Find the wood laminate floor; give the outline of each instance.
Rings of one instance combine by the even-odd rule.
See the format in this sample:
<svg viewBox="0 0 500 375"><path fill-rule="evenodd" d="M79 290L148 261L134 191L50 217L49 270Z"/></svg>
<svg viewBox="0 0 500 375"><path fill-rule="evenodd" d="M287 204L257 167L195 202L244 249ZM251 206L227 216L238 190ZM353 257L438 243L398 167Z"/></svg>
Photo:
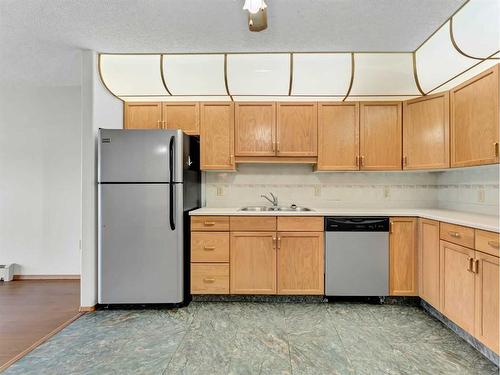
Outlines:
<svg viewBox="0 0 500 375"><path fill-rule="evenodd" d="M80 296L80 280L18 280L9 282L0 282L0 368L5 364L29 348L35 343L52 332L66 322L79 314Z"/></svg>

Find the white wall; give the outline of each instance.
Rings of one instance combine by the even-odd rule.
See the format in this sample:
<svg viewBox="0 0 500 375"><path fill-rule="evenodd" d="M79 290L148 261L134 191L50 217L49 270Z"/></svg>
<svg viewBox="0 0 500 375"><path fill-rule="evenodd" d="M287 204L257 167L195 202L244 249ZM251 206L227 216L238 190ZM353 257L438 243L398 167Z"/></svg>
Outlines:
<svg viewBox="0 0 500 375"><path fill-rule="evenodd" d="M439 173L438 178L439 190L438 199L439 207L442 208L493 215L499 215L499 165L489 165L487 166L464 168L455 170L451 170Z"/></svg>
<svg viewBox="0 0 500 375"><path fill-rule="evenodd" d="M81 229L81 210L80 203L81 181L80 170L81 92L80 87L58 87L12 86L0 85L0 263L15 263L19 265L16 270L16 274L29 275L76 275L80 273L79 263L80 253L79 244Z"/></svg>
<svg viewBox="0 0 500 375"><path fill-rule="evenodd" d="M82 62L82 135L81 139L82 145L82 243L81 266L81 306L94 306L97 302L97 173L97 133L99 128L121 128L123 123L123 104L106 90L98 76L97 57L96 53L92 51L84 51Z"/></svg>

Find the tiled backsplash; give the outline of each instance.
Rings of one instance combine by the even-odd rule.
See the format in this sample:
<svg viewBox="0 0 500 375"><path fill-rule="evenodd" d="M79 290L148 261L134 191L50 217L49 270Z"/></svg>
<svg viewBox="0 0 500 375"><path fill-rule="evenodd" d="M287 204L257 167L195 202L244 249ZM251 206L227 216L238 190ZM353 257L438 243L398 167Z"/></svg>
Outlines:
<svg viewBox="0 0 500 375"><path fill-rule="evenodd" d="M498 166L489 166L439 172L323 172L313 173L311 167L306 165L239 165L237 173L209 172L205 173L205 202L207 207L239 207L247 205L268 204L260 195L271 191L278 195L280 204L285 205L295 204L316 207L383 208L439 207L490 214L495 214L498 210ZM482 190L484 194L484 202L482 198Z"/></svg>
<svg viewBox="0 0 500 375"><path fill-rule="evenodd" d="M266 204L266 201L259 196L270 191L278 195L280 204L285 205L295 204L316 207L346 207L361 208L368 207L372 208L383 207L433 207L437 206L436 174L424 172L323 172L313 173L311 167L306 165L239 165L237 173L225 173L207 172L205 178L205 187L206 207L237 207L248 205Z"/></svg>
<svg viewBox="0 0 500 375"><path fill-rule="evenodd" d="M466 168L437 173L438 195L438 203L440 208L444 208L456 210L474 212L495 215L499 215L499 165L490 165L486 166Z"/></svg>

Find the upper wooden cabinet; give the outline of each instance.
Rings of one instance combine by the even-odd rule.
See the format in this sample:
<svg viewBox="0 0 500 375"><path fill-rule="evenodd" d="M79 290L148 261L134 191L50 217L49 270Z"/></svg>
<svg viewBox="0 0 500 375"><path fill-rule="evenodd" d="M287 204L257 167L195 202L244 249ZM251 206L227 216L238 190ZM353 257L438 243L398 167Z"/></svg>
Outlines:
<svg viewBox="0 0 500 375"><path fill-rule="evenodd" d="M450 91L451 157L451 167L458 167L485 164L498 163L499 121L499 69L497 65L492 68L454 88Z"/></svg>
<svg viewBox="0 0 500 375"><path fill-rule="evenodd" d="M163 102L163 119L164 127L170 129L180 129L189 135L199 135L199 123L200 119L199 106L199 102Z"/></svg>
<svg viewBox="0 0 500 375"><path fill-rule="evenodd" d="M421 298L430 304L436 309L440 310L440 289L439 270L440 248L440 226L438 221L423 219L419 219L419 266L419 294Z"/></svg>
<svg viewBox="0 0 500 375"><path fill-rule="evenodd" d="M400 170L402 158L402 107L401 102L367 102L360 104L360 160L361 170Z"/></svg>
<svg viewBox="0 0 500 375"><path fill-rule="evenodd" d="M162 107L160 102L126 102L124 105L124 129L162 129Z"/></svg>
<svg viewBox="0 0 500 375"><path fill-rule="evenodd" d="M283 102L277 104L277 139L276 148L278 156L302 157L317 156L317 102Z"/></svg>
<svg viewBox="0 0 500 375"><path fill-rule="evenodd" d="M318 157L317 170L359 170L359 103L332 102L330 103L318 103Z"/></svg>
<svg viewBox="0 0 500 375"><path fill-rule="evenodd" d="M200 107L201 114L200 131L200 143L201 165L202 170L235 170L234 149L234 103L230 102L203 102Z"/></svg>
<svg viewBox="0 0 500 375"><path fill-rule="evenodd" d="M391 296L418 296L417 275L417 219L409 217L396 217L390 219L390 268L390 290L389 292Z"/></svg>
<svg viewBox="0 0 500 375"><path fill-rule="evenodd" d="M324 295L324 259L323 232L278 232L277 243L277 275L278 279L277 284L277 293L283 295Z"/></svg>
<svg viewBox="0 0 500 375"><path fill-rule="evenodd" d="M246 102L241 102L235 104L235 156L275 156L276 150L276 104L272 102L265 103L261 102L256 103Z"/></svg>
<svg viewBox="0 0 500 375"><path fill-rule="evenodd" d="M403 105L403 169L422 169L445 168L449 168L449 92L445 92L404 102Z"/></svg>
<svg viewBox="0 0 500 375"><path fill-rule="evenodd" d="M129 129L182 129L186 134L193 135L199 135L199 102L126 102L124 105L124 128Z"/></svg>

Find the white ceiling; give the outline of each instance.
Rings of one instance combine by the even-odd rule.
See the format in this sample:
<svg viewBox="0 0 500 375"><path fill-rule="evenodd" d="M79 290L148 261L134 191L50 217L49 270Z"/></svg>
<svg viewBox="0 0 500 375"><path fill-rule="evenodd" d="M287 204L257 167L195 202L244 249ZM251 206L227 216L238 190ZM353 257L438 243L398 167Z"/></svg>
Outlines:
<svg viewBox="0 0 500 375"><path fill-rule="evenodd" d="M259 33L249 33L246 23L246 14L241 10L244 0L15 0L0 0L0 83L27 83L43 85L77 85L80 81L79 49L88 49L104 52L219 52L254 51L412 51L443 23L466 0L268 0L269 29Z"/></svg>

